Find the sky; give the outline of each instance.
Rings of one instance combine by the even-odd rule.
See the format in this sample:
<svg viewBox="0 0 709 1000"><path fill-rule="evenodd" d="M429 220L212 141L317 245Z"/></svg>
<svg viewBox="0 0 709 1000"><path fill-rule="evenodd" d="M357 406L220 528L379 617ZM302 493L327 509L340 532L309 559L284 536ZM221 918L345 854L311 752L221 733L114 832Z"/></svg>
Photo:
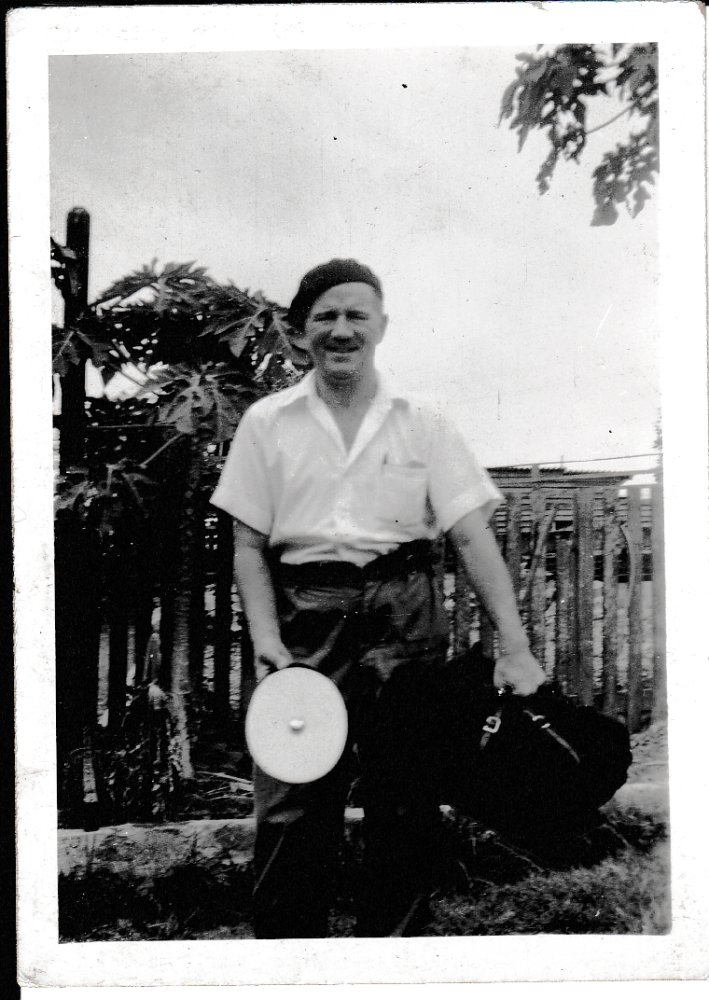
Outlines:
<svg viewBox="0 0 709 1000"><path fill-rule="evenodd" d="M648 469L654 457L623 458L653 450L659 416L657 195L634 220L623 211L614 227L592 227L592 171L606 151L628 134L625 120L593 133L579 165L560 163L548 194L538 195L534 176L548 149L543 136L532 136L518 153L516 134L498 120L502 92L513 77L520 47L308 50L55 56L49 59L51 232L63 243L67 211L79 205L91 212L90 299L117 278L145 263L194 260L219 281L228 280L287 305L307 268L335 256L354 257L370 265L382 279L390 325L377 357L382 370L406 391L424 397L451 415L485 465L570 462L576 469ZM610 119L618 107L608 100L590 109L589 127Z"/></svg>

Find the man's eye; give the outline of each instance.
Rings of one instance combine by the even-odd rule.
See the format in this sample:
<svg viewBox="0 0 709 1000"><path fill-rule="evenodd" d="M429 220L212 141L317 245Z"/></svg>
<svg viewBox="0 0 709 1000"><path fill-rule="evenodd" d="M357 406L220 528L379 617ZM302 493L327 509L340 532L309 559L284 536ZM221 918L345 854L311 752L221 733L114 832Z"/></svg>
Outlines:
<svg viewBox="0 0 709 1000"><path fill-rule="evenodd" d="M324 325L330 325L335 323L341 314L333 312L332 313L314 314L311 319L313 323ZM348 322L363 322L368 320L368 314L361 312L348 312L344 314Z"/></svg>

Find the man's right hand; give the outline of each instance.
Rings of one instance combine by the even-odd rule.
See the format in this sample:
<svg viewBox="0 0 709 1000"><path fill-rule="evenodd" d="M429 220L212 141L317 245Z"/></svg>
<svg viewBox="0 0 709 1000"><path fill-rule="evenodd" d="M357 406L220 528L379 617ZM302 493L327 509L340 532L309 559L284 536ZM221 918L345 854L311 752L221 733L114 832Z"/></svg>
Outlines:
<svg viewBox="0 0 709 1000"><path fill-rule="evenodd" d="M293 657L277 636L268 636L258 640L254 640L254 657L256 680L260 681L271 672L287 667L293 663Z"/></svg>

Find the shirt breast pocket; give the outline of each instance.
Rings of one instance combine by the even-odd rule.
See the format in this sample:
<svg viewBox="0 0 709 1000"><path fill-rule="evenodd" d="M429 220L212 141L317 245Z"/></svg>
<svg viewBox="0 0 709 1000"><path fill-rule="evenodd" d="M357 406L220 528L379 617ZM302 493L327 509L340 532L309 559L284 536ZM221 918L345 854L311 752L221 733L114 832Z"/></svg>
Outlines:
<svg viewBox="0 0 709 1000"><path fill-rule="evenodd" d="M382 472L377 482L376 499L376 515L379 521L388 526L410 527L424 521L427 492L427 471L422 468L389 465L382 468Z"/></svg>

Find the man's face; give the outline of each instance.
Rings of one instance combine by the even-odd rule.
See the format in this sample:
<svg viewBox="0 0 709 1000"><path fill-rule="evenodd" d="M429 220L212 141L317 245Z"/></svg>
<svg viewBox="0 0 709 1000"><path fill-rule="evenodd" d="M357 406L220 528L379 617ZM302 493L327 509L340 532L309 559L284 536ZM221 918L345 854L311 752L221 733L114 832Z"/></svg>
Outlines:
<svg viewBox="0 0 709 1000"><path fill-rule="evenodd" d="M385 332L387 319L382 310L382 302L372 287L365 283L353 282L334 286L323 293L314 303L305 322L304 334L298 345L309 353L316 369L326 380L341 383L357 383L363 375L374 371L374 353Z"/></svg>

